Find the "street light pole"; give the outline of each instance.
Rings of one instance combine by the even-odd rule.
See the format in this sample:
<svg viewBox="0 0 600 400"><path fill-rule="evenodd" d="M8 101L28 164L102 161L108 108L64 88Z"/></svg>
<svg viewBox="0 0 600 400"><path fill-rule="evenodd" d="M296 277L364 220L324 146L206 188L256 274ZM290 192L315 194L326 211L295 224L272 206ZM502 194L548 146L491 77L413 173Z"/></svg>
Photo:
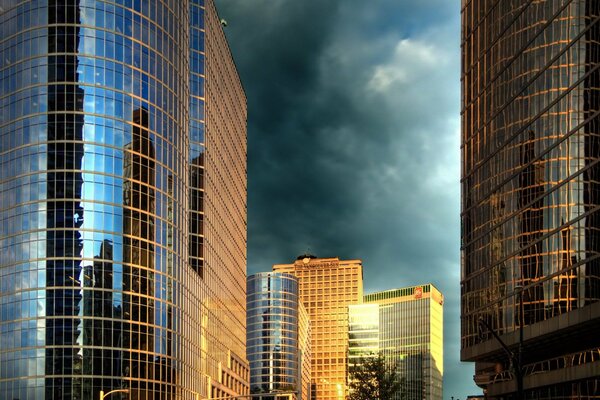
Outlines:
<svg viewBox="0 0 600 400"><path fill-rule="evenodd" d="M524 319L522 317L523 304L522 295L522 287L516 286L514 293L519 295L519 305L520 309L519 314L519 341L517 351L517 355L515 355L487 322L481 316L479 319L479 325L484 327L491 333L494 338L501 346L509 358L514 368L517 387L517 400L523 400L523 380L522 361L523 323Z"/></svg>
<svg viewBox="0 0 600 400"><path fill-rule="evenodd" d="M110 391L105 394L103 390L100 390L99 397L100 400L103 400L110 395L116 393L129 393L129 389L117 389Z"/></svg>
<svg viewBox="0 0 600 400"><path fill-rule="evenodd" d="M519 332L518 355L518 362L516 368L517 390L517 400L523 400L524 395L523 388L523 381L522 358L523 332L524 323L523 308L523 286L515 286L515 292L519 298Z"/></svg>
<svg viewBox="0 0 600 400"><path fill-rule="evenodd" d="M289 400L293 399L292 395L299 394L295 391L271 391L273 392L261 393L254 393L245 395L227 396L221 397L209 398L206 400L233 400L238 399L253 398L265 396L287 396Z"/></svg>

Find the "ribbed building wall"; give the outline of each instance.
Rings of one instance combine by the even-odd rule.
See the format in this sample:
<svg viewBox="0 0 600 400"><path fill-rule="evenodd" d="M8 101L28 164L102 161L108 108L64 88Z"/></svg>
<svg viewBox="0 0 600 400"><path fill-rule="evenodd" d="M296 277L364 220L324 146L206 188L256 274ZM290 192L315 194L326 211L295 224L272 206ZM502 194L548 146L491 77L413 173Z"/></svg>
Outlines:
<svg viewBox="0 0 600 400"><path fill-rule="evenodd" d="M600 145L600 44L600 2L583 0L499 1L470 0L462 2L462 180L462 264L461 276L462 298L462 359L478 362L476 381L483 387L514 380L514 372L487 328L481 333L481 325L486 324L513 346L521 329L525 333L524 368L534 374L531 395L555 396L562 399L569 391L585 397L599 381L593 380L576 387L569 383L579 379L551 359L576 357L580 372L590 367L600 343L589 331L592 311L600 298L600 171L598 161ZM517 390L513 388L497 389L504 394ZM571 320L568 327L556 321ZM495 351L483 349L491 345Z"/></svg>

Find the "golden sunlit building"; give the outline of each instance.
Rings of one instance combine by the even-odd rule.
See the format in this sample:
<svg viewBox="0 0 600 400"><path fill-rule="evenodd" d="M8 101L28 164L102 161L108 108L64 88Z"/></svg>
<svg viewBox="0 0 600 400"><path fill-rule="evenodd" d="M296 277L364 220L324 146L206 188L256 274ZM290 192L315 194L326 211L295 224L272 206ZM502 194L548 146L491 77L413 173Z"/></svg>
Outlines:
<svg viewBox="0 0 600 400"><path fill-rule="evenodd" d="M348 365L347 361L348 343L348 306L362 302L363 287L362 260L341 260L337 258L318 258L308 255L301 256L292 264L278 264L273 266L273 271L293 273L298 279L299 283L300 298L306 309L311 322L311 347L312 361L311 374L312 400L343 400L347 394L347 377Z"/></svg>
<svg viewBox="0 0 600 400"><path fill-rule="evenodd" d="M205 101L205 112L197 112L198 122L205 118L205 133L196 132L192 124L190 140L191 145L190 164L194 164L195 159L200 158L198 171L201 177L190 185L197 184L199 226L191 226L190 232L198 231L200 250L196 255L198 262L192 266L200 280L202 315L207 321L202 326L202 352L205 363L200 369L208 381L207 389L212 393L200 392L203 397L216 397L235 396L249 393L249 367L246 358L246 284L247 216L246 200L247 186L247 170L246 166L247 142L246 122L247 118L246 97L213 1L193 0L197 5L199 13L197 17L192 14L192 24L198 19L198 31L192 33L192 45L204 39L204 48L198 47L199 59L191 63L192 75L198 73L200 81L196 87L192 81L190 89L200 105L203 97ZM195 111L193 100L190 113ZM198 331L191 330L192 335L198 335ZM204 88L201 80L204 73Z"/></svg>
<svg viewBox="0 0 600 400"><path fill-rule="evenodd" d="M297 397L302 400L311 400L311 325L309 316L303 304L299 301L298 314L298 347L300 372L300 376L298 380L300 386L298 392L299 392Z"/></svg>
<svg viewBox="0 0 600 400"><path fill-rule="evenodd" d="M349 332L348 343L349 347L348 358L350 373L353 371L353 367L359 364L364 359L368 357L376 357L379 353L379 311L378 304L356 304L349 306Z"/></svg>
<svg viewBox="0 0 600 400"><path fill-rule="evenodd" d="M378 305L379 329L379 351L390 365L397 365L399 375L406 380L406 400L442 400L443 359L443 295L431 284L422 285L379 292L365 295L365 306ZM349 332L351 337L365 331L365 327L372 326L373 315L365 315L364 309L354 307L351 311L351 320L355 320L355 330ZM362 325L358 323L357 317L363 317L367 323ZM368 338L373 336L369 333ZM372 328L368 332L372 332Z"/></svg>

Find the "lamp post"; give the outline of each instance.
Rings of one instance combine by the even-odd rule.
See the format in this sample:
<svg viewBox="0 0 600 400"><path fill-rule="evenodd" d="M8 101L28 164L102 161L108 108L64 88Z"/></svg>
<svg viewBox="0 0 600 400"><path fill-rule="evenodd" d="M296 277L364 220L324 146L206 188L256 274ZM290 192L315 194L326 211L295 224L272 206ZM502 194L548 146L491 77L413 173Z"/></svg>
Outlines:
<svg viewBox="0 0 600 400"><path fill-rule="evenodd" d="M116 393L129 393L129 389L117 389L110 391L105 394L103 390L100 390L99 397L100 400L103 400L110 395Z"/></svg>
<svg viewBox="0 0 600 400"><path fill-rule="evenodd" d="M523 400L523 382L522 359L523 330L524 323L523 312L523 286L515 286L514 292L518 295L519 299L519 333L518 356L518 362L516 368L517 390L517 396L518 400Z"/></svg>
<svg viewBox="0 0 600 400"><path fill-rule="evenodd" d="M514 369L517 388L517 400L523 400L523 381L522 358L523 328L524 321L523 316L523 300L522 296L523 288L522 286L516 286L513 293L519 297L519 340L516 356L509 348L488 323L481 316L479 319L479 327L483 326L491 333L494 338L501 346L509 358ZM484 338L480 329L480 338Z"/></svg>
<svg viewBox="0 0 600 400"><path fill-rule="evenodd" d="M265 396L286 396L290 400L294 399L291 397L299 392L293 391L271 391L273 392L261 393L256 393L244 395L229 396L221 397L209 398L206 400L231 400L249 398L253 398Z"/></svg>

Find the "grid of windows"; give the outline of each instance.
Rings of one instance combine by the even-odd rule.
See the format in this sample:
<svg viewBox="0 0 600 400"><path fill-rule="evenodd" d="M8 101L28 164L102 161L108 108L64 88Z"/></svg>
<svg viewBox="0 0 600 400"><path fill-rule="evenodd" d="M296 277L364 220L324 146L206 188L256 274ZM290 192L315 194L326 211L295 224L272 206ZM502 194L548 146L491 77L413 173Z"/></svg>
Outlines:
<svg viewBox="0 0 600 400"><path fill-rule="evenodd" d="M443 295L431 284L421 285L369 294L364 296L365 306L374 306L378 307L379 339L378 345L380 353L384 356L387 362L397 366L399 375L405 379L407 400L428 399L441 400L443 396L442 386L443 376ZM359 322L360 313L355 314Z"/></svg>
<svg viewBox="0 0 600 400"><path fill-rule="evenodd" d="M312 357L311 342L311 323L306 309L300 300L298 306L299 319L298 336L298 348L300 370L298 394L297 398L303 400L311 400L311 361Z"/></svg>
<svg viewBox="0 0 600 400"><path fill-rule="evenodd" d="M280 264L272 266L275 272L288 272L293 274L298 278L300 290L300 298L309 316L311 324L311 340L312 362L311 366L312 382L312 398L327 400L337 400L344 399L347 394L347 385L346 381L348 366L347 358L348 346L348 305L361 303L363 293L362 264L360 260L339 260L339 258L315 258L311 256L302 256L293 264Z"/></svg>
<svg viewBox="0 0 600 400"><path fill-rule="evenodd" d="M245 360L242 364L245 378L242 392L234 392L229 388L228 395L249 393L248 375L249 368L246 359L246 275L247 213L246 198L247 188L247 144L246 123L247 119L246 98L222 28L221 22L213 1L205 1L205 92L204 197L203 201L204 227L203 271L200 277L204 280L202 301L206 303L211 324L206 332L206 342L208 357L207 375L213 377L211 381L213 390L217 387L215 376L219 376L223 367L234 357L238 360Z"/></svg>
<svg viewBox="0 0 600 400"><path fill-rule="evenodd" d="M128 389L131 399L193 399L195 392L207 397L211 380L226 393L240 394L248 391L248 370L245 355L246 165L246 100L212 1L140 0L50 0L38 1L0 2L0 241L0 399L97 399L101 390ZM211 136L213 163L201 160ZM212 196L212 208L206 212L204 192ZM210 168L214 180L208 186L203 180ZM203 82L212 74L212 90Z"/></svg>
<svg viewBox="0 0 600 400"><path fill-rule="evenodd" d="M508 1L462 0L462 181L462 245L462 357L480 361L479 372L484 368L484 358L496 364L488 370L509 370L508 362L500 363L498 355L482 357L480 342L494 342L490 334L479 334L479 321L484 320L497 334L510 336L530 325L534 331L547 322L597 303L600 298L600 167L598 163L600 108L600 2L574 0ZM600 347L599 341L576 340L582 351ZM557 356L562 343L558 332L552 345L544 338L547 347ZM544 357L528 349L526 363L542 361ZM491 371L488 379L482 374L477 379L481 384L494 379Z"/></svg>
<svg viewBox="0 0 600 400"><path fill-rule="evenodd" d="M2 287L0 298L0 397L25 399L96 398L100 390L126 388L139 398L176 393L176 359L181 348L174 320L179 318L177 271L184 267L184 232L176 228L185 222L184 203L172 201L183 197L187 186L179 177L185 175L186 105L177 95L187 89L185 51L187 14L174 7L174 2L156 1L150 6L138 2L54 1L41 2L14 2L0 10L0 141L1 193L0 280Z"/></svg>
<svg viewBox="0 0 600 400"><path fill-rule="evenodd" d="M250 388L252 393L267 393L275 391L298 391L301 372L299 353L299 312L298 281L295 276L287 273L270 273L266 272L249 276L247 280L247 355L250 365Z"/></svg>

